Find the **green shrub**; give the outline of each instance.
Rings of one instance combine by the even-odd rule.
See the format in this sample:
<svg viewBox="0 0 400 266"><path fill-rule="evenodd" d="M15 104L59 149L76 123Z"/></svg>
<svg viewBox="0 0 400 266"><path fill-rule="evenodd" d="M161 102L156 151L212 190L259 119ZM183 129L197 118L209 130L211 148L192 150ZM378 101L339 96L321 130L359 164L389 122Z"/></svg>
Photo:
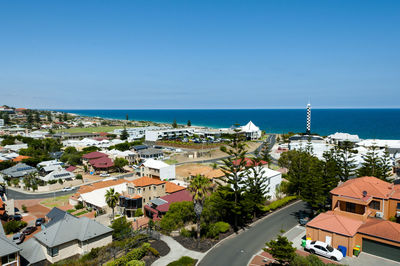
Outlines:
<svg viewBox="0 0 400 266"><path fill-rule="evenodd" d="M137 260L134 260L130 261L125 265L130 266L145 266L145 262L143 261Z"/></svg>
<svg viewBox="0 0 400 266"><path fill-rule="evenodd" d="M143 216L143 212L141 208L138 208L135 212L134 216L137 217Z"/></svg>
<svg viewBox="0 0 400 266"><path fill-rule="evenodd" d="M297 196L288 196L286 197L275 201L270 204L269 205L262 208L262 211L266 212L275 210L283 206L296 199L297 199Z"/></svg>
<svg viewBox="0 0 400 266"><path fill-rule="evenodd" d="M139 260L144 257L148 250L150 246L150 244L149 243L145 243L139 248L133 249L124 256L121 257L109 263L107 263L107 266L122 266L127 265L127 263L133 260Z"/></svg>
<svg viewBox="0 0 400 266"><path fill-rule="evenodd" d="M184 228L183 227L180 231L180 235L184 237L196 237L196 232L197 231L193 230L190 231Z"/></svg>
<svg viewBox="0 0 400 266"><path fill-rule="evenodd" d="M14 221L10 221L4 224L4 230L6 234L9 234L19 232L20 230L21 229L27 226L27 223L24 221L18 221L12 220Z"/></svg>
<svg viewBox="0 0 400 266"><path fill-rule="evenodd" d="M149 251L155 256L158 257L160 256L160 254L155 248L151 247L149 247L148 250Z"/></svg>
<svg viewBox="0 0 400 266"><path fill-rule="evenodd" d="M68 213L72 213L76 211L75 209L71 209L67 210Z"/></svg>
<svg viewBox="0 0 400 266"><path fill-rule="evenodd" d="M84 179L83 178L81 174L77 174L75 177L76 179L80 180Z"/></svg>
<svg viewBox="0 0 400 266"><path fill-rule="evenodd" d="M76 210L78 210L84 208L83 203L81 202L79 202L74 206Z"/></svg>
<svg viewBox="0 0 400 266"><path fill-rule="evenodd" d="M215 238L219 237L219 234L227 232L230 228L230 226L228 223L220 221L220 222L215 223L208 226L206 236L210 238Z"/></svg>
<svg viewBox="0 0 400 266"><path fill-rule="evenodd" d="M131 222L127 220L125 216L122 217L114 220L111 226L111 227L114 231L113 232L113 238L116 239L123 239L129 236L129 233L132 231Z"/></svg>
<svg viewBox="0 0 400 266"><path fill-rule="evenodd" d="M163 218L162 218L160 223L161 229L167 232L170 232L177 229L181 227L186 223L190 221L194 221L195 220L195 216L193 202L185 201L181 202L175 202L170 205L169 210Z"/></svg>
<svg viewBox="0 0 400 266"><path fill-rule="evenodd" d="M194 266L196 264L196 260L192 258L187 256L184 256L179 259L179 260L169 263L168 266Z"/></svg>
<svg viewBox="0 0 400 266"><path fill-rule="evenodd" d="M21 207L24 213L27 213L27 207L23 204Z"/></svg>

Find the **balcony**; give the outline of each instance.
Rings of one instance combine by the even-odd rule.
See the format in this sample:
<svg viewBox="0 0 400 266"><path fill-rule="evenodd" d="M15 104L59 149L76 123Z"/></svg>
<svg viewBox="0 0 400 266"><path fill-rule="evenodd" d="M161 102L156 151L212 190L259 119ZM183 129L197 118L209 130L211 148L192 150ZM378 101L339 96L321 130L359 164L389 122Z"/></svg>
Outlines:
<svg viewBox="0 0 400 266"><path fill-rule="evenodd" d="M363 221L364 223L372 212L369 210L364 211L364 213L360 213L348 211L340 209L340 207L336 207L334 210L334 213L338 215L344 216L350 218Z"/></svg>

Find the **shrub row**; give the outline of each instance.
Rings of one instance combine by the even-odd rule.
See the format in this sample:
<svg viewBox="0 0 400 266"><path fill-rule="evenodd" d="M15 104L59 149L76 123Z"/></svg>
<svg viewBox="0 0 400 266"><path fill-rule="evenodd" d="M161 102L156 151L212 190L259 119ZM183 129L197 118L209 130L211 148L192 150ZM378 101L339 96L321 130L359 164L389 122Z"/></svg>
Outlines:
<svg viewBox="0 0 400 266"><path fill-rule="evenodd" d="M133 249L124 256L121 257L111 262L107 263L107 266L124 266L128 264L130 262L134 260L139 260L143 258L147 252L150 246L150 244L149 243L145 243L139 248Z"/></svg>
<svg viewBox="0 0 400 266"><path fill-rule="evenodd" d="M17 221L13 220L4 224L4 230L6 234L9 234L18 232L23 228L27 226L27 223L24 221ZM1 223L0 225L1 227Z"/></svg>
<svg viewBox="0 0 400 266"><path fill-rule="evenodd" d="M263 210L265 212L273 211L283 206L296 199L297 199L297 196L288 196L279 200L277 200L273 202L267 206L264 207Z"/></svg>

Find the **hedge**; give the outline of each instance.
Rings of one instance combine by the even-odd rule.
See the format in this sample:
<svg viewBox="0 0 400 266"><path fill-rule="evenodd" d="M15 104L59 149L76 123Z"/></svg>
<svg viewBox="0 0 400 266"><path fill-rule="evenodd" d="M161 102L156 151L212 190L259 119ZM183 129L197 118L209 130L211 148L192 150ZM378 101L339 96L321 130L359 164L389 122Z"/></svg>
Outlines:
<svg viewBox="0 0 400 266"><path fill-rule="evenodd" d="M143 258L147 252L150 245L149 243L145 243L139 248L137 248L132 250L125 255L109 263L107 263L107 266L123 266L127 265L130 261L137 260L139 260Z"/></svg>
<svg viewBox="0 0 400 266"><path fill-rule="evenodd" d="M209 225L208 228L206 235L208 237L215 238L219 237L219 234L227 232L230 228L230 226L228 223L221 221L214 223Z"/></svg>
<svg viewBox="0 0 400 266"><path fill-rule="evenodd" d="M13 220L4 224L4 230L6 234L9 234L18 232L23 228L27 226L27 223L24 221L17 221ZM1 223L0 225L1 227Z"/></svg>
<svg viewBox="0 0 400 266"><path fill-rule="evenodd" d="M130 266L145 266L145 262L143 261L137 260L134 260L130 261L125 265Z"/></svg>
<svg viewBox="0 0 400 266"><path fill-rule="evenodd" d="M283 206L296 199L297 199L297 196L288 196L279 200L277 200L273 202L267 206L263 208L263 211L267 212L269 211L273 211Z"/></svg>

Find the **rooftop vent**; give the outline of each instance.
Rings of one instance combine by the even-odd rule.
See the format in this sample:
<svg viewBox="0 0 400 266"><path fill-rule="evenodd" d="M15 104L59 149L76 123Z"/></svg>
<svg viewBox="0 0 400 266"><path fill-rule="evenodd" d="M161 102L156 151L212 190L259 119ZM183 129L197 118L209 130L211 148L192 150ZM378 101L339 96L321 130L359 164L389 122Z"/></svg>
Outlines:
<svg viewBox="0 0 400 266"><path fill-rule="evenodd" d="M364 190L362 193L364 198L365 197L367 196L367 191Z"/></svg>

